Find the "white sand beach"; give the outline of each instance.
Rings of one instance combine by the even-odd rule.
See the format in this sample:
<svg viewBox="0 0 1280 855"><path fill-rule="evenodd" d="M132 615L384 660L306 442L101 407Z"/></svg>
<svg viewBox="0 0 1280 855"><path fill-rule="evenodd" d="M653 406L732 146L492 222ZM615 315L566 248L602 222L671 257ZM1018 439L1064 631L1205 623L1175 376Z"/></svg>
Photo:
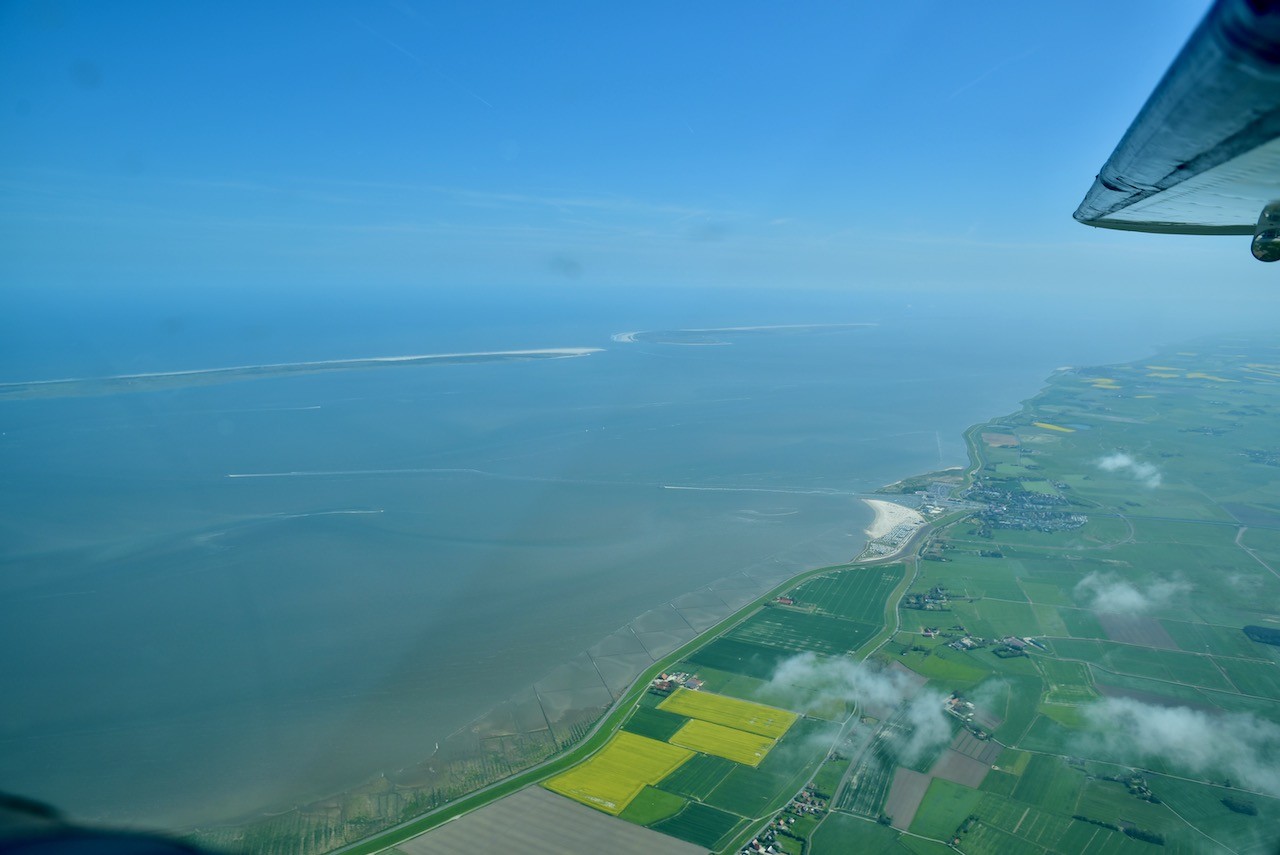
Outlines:
<svg viewBox="0 0 1280 855"><path fill-rule="evenodd" d="M924 524L925 520L917 511L897 503L878 499L862 499L866 504L872 508L875 513L875 517L870 527L866 528L865 533L869 539L874 540L885 536L902 523Z"/></svg>

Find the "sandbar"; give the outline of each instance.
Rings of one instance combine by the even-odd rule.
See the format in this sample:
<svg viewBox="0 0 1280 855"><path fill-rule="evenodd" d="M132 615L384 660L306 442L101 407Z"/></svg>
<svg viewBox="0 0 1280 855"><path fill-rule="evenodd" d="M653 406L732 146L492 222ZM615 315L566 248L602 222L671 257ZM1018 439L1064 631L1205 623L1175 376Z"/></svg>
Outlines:
<svg viewBox="0 0 1280 855"><path fill-rule="evenodd" d="M712 345L728 345L732 342L717 340L705 340L708 335L719 333L753 333L786 332L799 333L835 329L879 326L877 323L835 323L789 324L723 327L715 328L695 328L664 330L647 330L615 333L611 337L612 341L619 343L642 343L707 346Z"/></svg>
<svg viewBox="0 0 1280 855"><path fill-rule="evenodd" d="M428 354L234 366L229 367L120 375L101 377L42 380L0 384L0 399L72 397L103 395L209 385L253 379L337 371L364 370L389 367L504 362L582 357L600 352L600 348L571 347L521 350Z"/></svg>

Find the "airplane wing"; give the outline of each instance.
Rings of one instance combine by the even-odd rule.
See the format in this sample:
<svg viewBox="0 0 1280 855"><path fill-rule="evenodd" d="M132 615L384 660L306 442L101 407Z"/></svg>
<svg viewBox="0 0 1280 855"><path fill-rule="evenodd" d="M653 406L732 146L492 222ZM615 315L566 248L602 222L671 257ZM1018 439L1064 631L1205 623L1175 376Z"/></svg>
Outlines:
<svg viewBox="0 0 1280 855"><path fill-rule="evenodd" d="M1188 41L1106 163L1074 215L1084 225L1159 233L1255 235L1253 254L1261 260L1280 260L1280 0L1218 0Z"/></svg>

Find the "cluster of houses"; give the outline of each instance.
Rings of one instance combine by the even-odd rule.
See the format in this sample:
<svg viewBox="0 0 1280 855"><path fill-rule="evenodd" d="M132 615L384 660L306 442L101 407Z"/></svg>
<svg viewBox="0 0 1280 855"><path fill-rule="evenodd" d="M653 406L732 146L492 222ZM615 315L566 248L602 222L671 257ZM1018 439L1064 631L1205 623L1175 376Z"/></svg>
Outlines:
<svg viewBox="0 0 1280 855"><path fill-rule="evenodd" d="M757 838L753 839L740 850L740 855L781 855L782 850L776 845L777 836L796 837L792 830L797 818L803 816L821 817L828 809L826 798L817 792L813 785L809 783L791 800L783 812L774 818Z"/></svg>
<svg viewBox="0 0 1280 855"><path fill-rule="evenodd" d="M788 805L785 809L786 812L801 816L808 815L821 816L827 811L827 800L815 790L812 784L805 786L802 790ZM792 817L789 822L795 822Z"/></svg>
<svg viewBox="0 0 1280 855"><path fill-rule="evenodd" d="M1244 452L1245 456L1252 462L1270 466L1280 466L1280 453L1273 450L1265 449L1246 449Z"/></svg>
<svg viewBox="0 0 1280 855"><path fill-rule="evenodd" d="M1012 658L1027 655L1027 647L1033 646L1042 650L1046 649L1042 643L1030 637L1023 637L1007 636L1000 640L999 646L995 647L992 652L1000 658Z"/></svg>
<svg viewBox="0 0 1280 855"><path fill-rule="evenodd" d="M668 695L677 688L682 687L695 691L701 689L704 683L695 675L684 672L665 672L653 679L649 688L650 692L661 695Z"/></svg>
<svg viewBox="0 0 1280 855"><path fill-rule="evenodd" d="M990 738L990 734L974 720L977 711L974 704L966 700L959 693L953 693L944 702L944 711L960 720L964 726L975 738L985 741Z"/></svg>
<svg viewBox="0 0 1280 855"><path fill-rule="evenodd" d="M771 832L767 832L760 838L754 838L741 850L740 855L783 855L783 850L776 848L773 842L774 838Z"/></svg>
<svg viewBox="0 0 1280 855"><path fill-rule="evenodd" d="M924 593L909 593L904 596L901 602L901 607L905 609L936 611L944 611L949 610L949 600L946 589L941 585L936 585Z"/></svg>
<svg viewBox="0 0 1280 855"><path fill-rule="evenodd" d="M790 827L795 821L795 817L786 817L780 815L770 822L758 837L752 839L741 851L742 855L780 855L784 852L776 844L777 835L792 837Z"/></svg>
<svg viewBox="0 0 1280 855"><path fill-rule="evenodd" d="M1006 636L1000 639L989 639L968 634L963 626L957 625L950 628L955 632L944 632L935 626L921 626L921 634L926 638L938 638L951 639L946 646L961 652L989 648L995 656L1004 659L1028 656L1028 647L1034 647L1044 651L1048 651L1043 643L1031 637ZM916 645L902 649L903 656L909 651L923 652L928 656L929 648ZM956 632L962 633L958 638Z"/></svg>
<svg viewBox="0 0 1280 855"><path fill-rule="evenodd" d="M922 496L922 503L918 510L927 517L940 515L956 508L970 507L970 503L955 498L954 493L959 484L936 481L930 484L926 491L917 491L917 495Z"/></svg>
<svg viewBox="0 0 1280 855"><path fill-rule="evenodd" d="M1139 772L1135 770L1126 775L1106 775L1098 776L1100 780L1115 782L1125 786L1129 793L1139 799L1160 805L1161 800L1153 794L1148 785L1147 779Z"/></svg>
<svg viewBox="0 0 1280 855"><path fill-rule="evenodd" d="M966 700L957 693L952 693L944 703L944 711L960 719L965 722L971 721L975 715L976 709L973 703Z"/></svg>
<svg viewBox="0 0 1280 855"><path fill-rule="evenodd" d="M1002 658L1008 658L1026 655L1026 649L1030 646L1043 650L1047 650L1044 644L1031 637L1023 637L1007 636L998 640L973 636L967 634L948 643L948 647L961 651L965 651L988 647L994 645L993 653ZM925 633L926 637L935 637L939 632L934 628L926 628Z"/></svg>
<svg viewBox="0 0 1280 855"><path fill-rule="evenodd" d="M987 646L990 642L986 639L969 635L965 635L948 643L948 647L961 651L971 650Z"/></svg>
<svg viewBox="0 0 1280 855"><path fill-rule="evenodd" d="M992 653L999 658L1006 659L1022 657L1026 656L1026 644L1019 639L1011 637L1002 640L1000 644L993 648Z"/></svg>
<svg viewBox="0 0 1280 855"><path fill-rule="evenodd" d="M979 501L985 505L985 509L979 512L978 517L984 530L997 529L1012 529L1048 532L1076 529L1088 522L1084 514L1067 512L1061 509L1068 502L1063 497L1051 494L1004 489L995 482L978 479L967 494L968 498Z"/></svg>

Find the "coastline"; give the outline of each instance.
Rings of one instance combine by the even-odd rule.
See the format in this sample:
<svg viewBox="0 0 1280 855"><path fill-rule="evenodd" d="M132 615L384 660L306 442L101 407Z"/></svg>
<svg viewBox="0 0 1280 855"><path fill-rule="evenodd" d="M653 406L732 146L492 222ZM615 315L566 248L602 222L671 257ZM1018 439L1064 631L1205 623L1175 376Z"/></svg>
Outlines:
<svg viewBox="0 0 1280 855"><path fill-rule="evenodd" d="M855 537L862 531L868 542L862 547L845 540L845 552L839 556L838 563L874 564L893 560L908 552L927 531L925 517L906 505L886 499L876 499L846 494L850 498L859 498L872 513L873 519L864 527L857 518L845 527L845 535ZM505 790L508 783L528 773L516 772L513 776L496 780L489 788L482 788L467 795L453 797L437 808L440 813L453 814L455 809L466 810L483 800L480 796L494 790ZM386 783L392 792L408 792L412 786L409 781L427 783L428 777L419 778L403 768L392 774L392 780ZM486 730L479 722L491 711L485 711L463 729L463 733L482 738L510 738L509 734ZM915 523L914 528L890 544L883 544L883 551L869 551L870 541L884 539L903 523ZM566 753L550 755L543 763L559 766L560 762L576 752L571 746ZM789 577L786 584L794 584L819 566L810 565L806 568L797 568L796 575ZM689 644L705 643L710 633L706 630L689 640ZM408 822L416 824L423 814L436 812L429 810L416 814L405 812L401 816L408 814ZM618 333L613 339L617 341L636 335L632 333ZM958 475L967 467L955 466L946 469ZM599 720L607 728L610 713ZM439 759L439 748L426 762ZM584 745L591 739L589 735L577 744ZM917 497L909 495L908 501L914 505ZM540 763L528 770L548 767ZM674 486L663 485L667 489L682 489ZM598 732L593 725L588 734ZM360 841L354 841L352 846L360 846ZM714 488L682 488L687 489L718 489ZM501 706L515 707L504 702Z"/></svg>
<svg viewBox="0 0 1280 855"><path fill-rule="evenodd" d="M796 585L834 569L829 565L806 568L769 587L765 592L740 606L715 625L701 632L642 671L615 702L609 706L577 743L524 769L362 839L356 840L330 851L331 855L373 855L440 826L458 819L583 761L598 751L619 727L651 680L663 669L742 622L768 603ZM861 499L877 515L864 531L869 538L862 552L838 567L874 567L897 561L932 531L932 524L917 511L896 502L873 499ZM880 645L889 631L887 627L859 649L864 650ZM880 533L880 540L870 539L871 532ZM911 581L908 577L903 580L902 588ZM890 532L896 536L885 540ZM880 545L879 552L871 548Z"/></svg>
<svg viewBox="0 0 1280 855"><path fill-rule="evenodd" d="M311 834L310 825L328 811L365 810L370 800L399 804L390 811L402 819L374 835L380 836L440 814L452 816L455 809L495 792L505 792L510 783L540 769L550 769L582 759L578 752L603 728L633 688L646 686L655 668L666 667L682 653L698 647L726 621L734 622L806 576L856 562L881 562L885 556L866 554L865 522L847 514L849 504L838 527L824 531L818 538L800 541L784 552L770 554L633 617L575 656L555 666L492 707L486 708L437 742L434 751L397 767L388 766L372 777L344 789L296 800L292 805L191 826L184 831L204 846L239 845L246 836L269 841L257 852L317 855L322 852L345 852L364 843L363 835L336 848L295 850L279 847L289 835ZM568 693L564 685L605 668L614 702L597 706L558 705ZM477 769L502 766L511 772L467 791L449 791L450 767L466 767L474 781ZM527 739L514 723L525 720L532 710L559 749L547 754L544 739ZM264 478L332 474L336 473L235 473L226 477ZM503 750L493 757L466 756L478 744L501 745ZM643 663L626 654L642 638ZM672 614L677 615L684 629L665 626ZM723 489L663 485L666 490ZM630 659L630 673L624 675L618 670L624 659ZM804 549L815 540L827 544L822 550ZM915 512L894 503L887 503L907 515ZM712 593L723 601L713 605L705 598ZM536 708L554 697L555 706Z"/></svg>
<svg viewBox="0 0 1280 855"><path fill-rule="evenodd" d="M876 515L871 525L864 532L869 540L878 540L889 534L900 525L906 523L920 525L925 522L924 517L917 511L898 503L879 499L861 499Z"/></svg>
<svg viewBox="0 0 1280 855"><path fill-rule="evenodd" d="M914 542L918 533L927 529L928 521L920 512L899 503L885 500L865 498L861 500L874 511L875 517L870 527L865 530L868 540L862 552L854 559L853 563L876 559L888 559L895 558L904 552L910 543Z"/></svg>
<svg viewBox="0 0 1280 855"><path fill-rule="evenodd" d="M499 780L490 788L484 788L436 810L439 822L446 822L498 797L498 793L520 780L526 780L540 768L550 775L553 768L563 768L562 763L568 764L571 756L579 760L597 735L607 731L615 720L614 711L624 705L622 698L577 745L560 755L554 755L542 764L508 778ZM1006 415L970 425L963 434L970 457L969 465L948 467L933 473L910 477L894 483L905 487L898 491L909 504L917 504L918 498L911 493L930 485L931 475L943 473L954 477L941 479L947 483L966 480L966 476L977 476L981 469L981 455L990 451L981 432L993 424L1003 424L1010 419ZM942 529L954 518L963 517L963 512L951 516L931 507L927 509L928 519L919 517L924 524L888 555L871 555L866 552L849 563L870 567L887 560L897 559L934 569L935 565L923 565L916 560L914 547L929 543L932 530ZM895 523L919 514L888 496L884 499L859 498L874 513L874 518L864 531L868 538L882 537L895 528ZM406 826L431 827L422 814L406 819ZM687 646L706 644L714 628L693 639ZM359 841L351 845L354 852L375 851L365 848L369 841ZM855 533L858 526L848 526L849 533ZM962 502L956 502L956 508L968 507ZM803 572L794 579L804 578L808 572ZM388 829L387 835L396 832L398 828ZM911 637L920 633L906 630Z"/></svg>
<svg viewBox="0 0 1280 855"><path fill-rule="evenodd" d="M652 679L671 664L723 634L796 585L835 569L880 566L898 561L902 552L917 545L934 529L923 517L921 525L914 527L894 551L888 554L862 554L841 565L811 567L787 578L736 610L721 621L656 661L633 681L623 695L607 709L578 743L529 767L383 830L328 851L328 855L375 855L443 825L463 818L480 808L500 800L585 760L599 751L618 729ZM861 654L880 645L892 631L888 626L858 649ZM912 578L906 576L890 600L895 603ZM896 503L886 503L906 511L910 509Z"/></svg>

